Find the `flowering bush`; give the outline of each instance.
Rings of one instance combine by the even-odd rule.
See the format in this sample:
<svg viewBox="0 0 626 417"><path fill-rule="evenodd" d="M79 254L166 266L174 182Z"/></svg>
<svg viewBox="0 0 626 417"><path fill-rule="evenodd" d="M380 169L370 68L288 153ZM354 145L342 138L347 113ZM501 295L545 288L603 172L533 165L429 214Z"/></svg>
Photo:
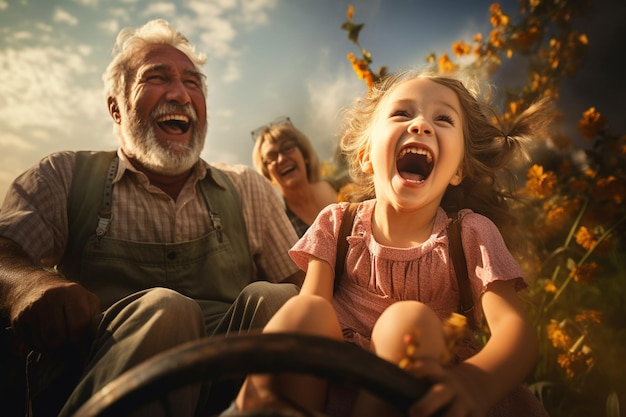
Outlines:
<svg viewBox="0 0 626 417"><path fill-rule="evenodd" d="M556 120L553 134L535 145L531 153L531 164L519 165L520 187L518 193L523 209L519 210L520 236L531 240L534 251L520 259L530 285L523 294L530 315L536 326L541 346L541 357L527 383L540 399L551 416L620 416L620 404L626 403L626 325L626 271L624 234L626 229L626 136L608 131L608 122L599 109L591 106L581 116L577 126L580 137L570 137L560 131ZM589 40L574 28L573 17L584 14L590 3L586 1L563 0L552 2L537 0L520 0L520 19L517 23L494 2L489 9L492 31L486 36L477 33L469 43L460 41L452 44L451 55L430 53L424 63L433 71L445 74L464 70L489 79L497 76L507 60L518 59L527 63L527 78L516 88L503 79L502 112L505 123L542 95L558 100L560 80L575 73L583 61ZM350 51L348 57L357 75L368 87L388 73L384 66L377 72L371 70L373 55L359 44L358 38L364 24L353 23L354 9L351 5L342 28L348 32L348 39L357 46L359 57ZM470 62L462 65L454 60L461 57Z"/></svg>

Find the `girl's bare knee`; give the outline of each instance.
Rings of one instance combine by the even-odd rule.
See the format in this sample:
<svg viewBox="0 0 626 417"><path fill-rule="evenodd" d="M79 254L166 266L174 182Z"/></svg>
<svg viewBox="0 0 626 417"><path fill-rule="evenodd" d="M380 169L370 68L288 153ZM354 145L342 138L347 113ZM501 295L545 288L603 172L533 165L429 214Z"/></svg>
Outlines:
<svg viewBox="0 0 626 417"><path fill-rule="evenodd" d="M342 333L334 308L330 302L322 297L314 295L298 295L288 300L278 312L274 316L266 326L263 332L295 332L337 338L342 338Z"/></svg>
<svg viewBox="0 0 626 417"><path fill-rule="evenodd" d="M444 352L445 344L442 322L433 310L423 303L416 301L401 301L393 304L386 309L376 322L372 332L372 348L377 355L395 363L406 355L407 345L404 340L407 335L413 335L415 340L413 358L423 357L439 359Z"/></svg>

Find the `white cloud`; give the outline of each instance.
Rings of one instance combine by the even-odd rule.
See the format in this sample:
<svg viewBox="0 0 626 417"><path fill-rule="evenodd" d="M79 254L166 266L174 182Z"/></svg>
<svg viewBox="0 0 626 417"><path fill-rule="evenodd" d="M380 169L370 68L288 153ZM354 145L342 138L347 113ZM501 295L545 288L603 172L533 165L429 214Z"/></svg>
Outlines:
<svg viewBox="0 0 626 417"><path fill-rule="evenodd" d="M355 98L363 95L365 91L365 85L352 74L336 69L332 72L321 72L321 74L335 73L336 77L330 79L327 75L323 80L317 77L307 79L307 88L309 105L307 107L309 111L306 123L306 130L311 138L316 138L316 146L321 158L329 158L336 145L336 136L338 132L340 111L351 104Z"/></svg>
<svg viewBox="0 0 626 417"><path fill-rule="evenodd" d="M33 38L33 34L31 32L25 31L18 31L11 34L12 41L13 40L20 41L24 40L28 40Z"/></svg>
<svg viewBox="0 0 626 417"><path fill-rule="evenodd" d="M61 128L77 120L86 119L94 115L94 108L83 101L94 93L79 86L76 80L79 76L96 71L87 64L83 55L75 52L66 52L60 49L51 47L30 48L0 50L0 77L3 81L0 85L0 124L9 129L19 129L40 127L47 128Z"/></svg>
<svg viewBox="0 0 626 417"><path fill-rule="evenodd" d="M188 3L188 8L197 14L198 18L221 16L228 12L227 11L231 10L236 6L235 1L231 0L223 0L210 2L200 1L195 0Z"/></svg>
<svg viewBox="0 0 626 417"><path fill-rule="evenodd" d="M93 49L92 46L88 45L78 45L76 48L76 49L80 55L87 56L91 55Z"/></svg>
<svg viewBox="0 0 626 417"><path fill-rule="evenodd" d="M0 132L0 147L7 149L30 151L34 150L36 147L26 139L13 133L9 132Z"/></svg>
<svg viewBox="0 0 626 417"><path fill-rule="evenodd" d="M53 21L57 22L58 23L66 23L70 25L70 26L74 26L78 24L78 19L74 16L68 12L58 7L54 10Z"/></svg>
<svg viewBox="0 0 626 417"><path fill-rule="evenodd" d="M42 22L36 22L34 26L34 27L43 32L50 33L53 31L53 27L50 25L46 24Z"/></svg>
<svg viewBox="0 0 626 417"><path fill-rule="evenodd" d="M313 121L329 126L335 125L337 116L340 110L351 103L354 98L360 96L364 93L364 84L354 76L352 74L348 75L344 72L336 71L337 77L329 80L311 79L307 82L307 88L310 106L313 110L311 114Z"/></svg>
<svg viewBox="0 0 626 417"><path fill-rule="evenodd" d="M228 63L225 71L221 76L222 80L226 83L230 83L239 80L241 77L241 72L239 66L237 62L231 60Z"/></svg>
<svg viewBox="0 0 626 417"><path fill-rule="evenodd" d="M205 20L207 30L199 36L201 40L209 49L208 54L212 56L213 59L225 58L232 55L234 52L232 49L232 42L236 36L236 31L231 22L230 21L220 17L210 17Z"/></svg>
<svg viewBox="0 0 626 417"><path fill-rule="evenodd" d="M274 9L277 5L277 0L242 0L241 5L242 14L241 19L245 25L252 25L252 27L259 26L267 24L269 20L267 10Z"/></svg>
<svg viewBox="0 0 626 417"><path fill-rule="evenodd" d="M176 8L175 4L166 2L160 2L151 4L143 11L142 16L164 16L171 15L176 13Z"/></svg>
<svg viewBox="0 0 626 417"><path fill-rule="evenodd" d="M117 34L120 30L120 26L118 21L113 19L108 19L110 20L106 20L99 23L99 27L103 29L105 32L113 34Z"/></svg>
<svg viewBox="0 0 626 417"><path fill-rule="evenodd" d="M195 0L188 3L187 8L197 16L188 20L184 26L186 33L200 32L198 36L203 44L201 48L206 49L211 59L227 59L240 53L233 48L233 44L240 30L249 30L259 26L268 24L269 19L266 11L276 8L277 0L220 0L210 2Z"/></svg>

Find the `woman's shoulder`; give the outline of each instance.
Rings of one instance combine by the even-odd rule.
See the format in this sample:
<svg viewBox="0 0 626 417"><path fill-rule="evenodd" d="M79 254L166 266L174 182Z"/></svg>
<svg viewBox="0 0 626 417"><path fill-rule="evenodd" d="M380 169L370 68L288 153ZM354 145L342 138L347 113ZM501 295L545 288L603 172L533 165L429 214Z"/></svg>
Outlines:
<svg viewBox="0 0 626 417"><path fill-rule="evenodd" d="M333 202L337 202L338 198L338 193L329 182L323 180L312 184L314 192L316 193L318 198L323 201L328 203Z"/></svg>

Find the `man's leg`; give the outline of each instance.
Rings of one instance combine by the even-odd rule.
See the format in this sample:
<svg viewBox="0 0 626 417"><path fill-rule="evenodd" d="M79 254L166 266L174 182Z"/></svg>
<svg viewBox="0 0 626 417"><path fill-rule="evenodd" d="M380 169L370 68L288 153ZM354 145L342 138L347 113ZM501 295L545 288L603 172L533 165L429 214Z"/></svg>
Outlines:
<svg viewBox="0 0 626 417"><path fill-rule="evenodd" d="M87 357L86 366L76 386L58 416L70 416L97 391L127 370L151 357L168 349L189 341L196 340L206 336L203 315L197 303L193 300L171 290L160 288L155 288L129 296L110 307L102 315L91 351ZM175 407L178 416L193 416L199 393L199 386L178 391L168 397L171 406ZM42 355L38 363L33 363L29 370L29 380L37 384L48 371L58 365L53 359ZM32 398L33 416L54 415L47 406ZM146 406L137 414L155 417L164 412L160 405Z"/></svg>
<svg viewBox="0 0 626 417"><path fill-rule="evenodd" d="M298 294L299 289L296 285L287 283L272 283L264 281L258 281L250 284L244 288L218 325L213 334L237 334L246 333L251 330L261 330L288 299Z"/></svg>
<svg viewBox="0 0 626 417"><path fill-rule="evenodd" d="M244 288L215 330L214 335L223 334L230 335L245 334L252 330L256 330L260 332L274 315L283 305L289 299L298 294L300 288L293 284L283 283L279 284L262 281L257 281ZM206 409L206 414L211 415L218 413L226 409L234 399L243 381L243 377L235 380L225 380L211 386L209 399Z"/></svg>

